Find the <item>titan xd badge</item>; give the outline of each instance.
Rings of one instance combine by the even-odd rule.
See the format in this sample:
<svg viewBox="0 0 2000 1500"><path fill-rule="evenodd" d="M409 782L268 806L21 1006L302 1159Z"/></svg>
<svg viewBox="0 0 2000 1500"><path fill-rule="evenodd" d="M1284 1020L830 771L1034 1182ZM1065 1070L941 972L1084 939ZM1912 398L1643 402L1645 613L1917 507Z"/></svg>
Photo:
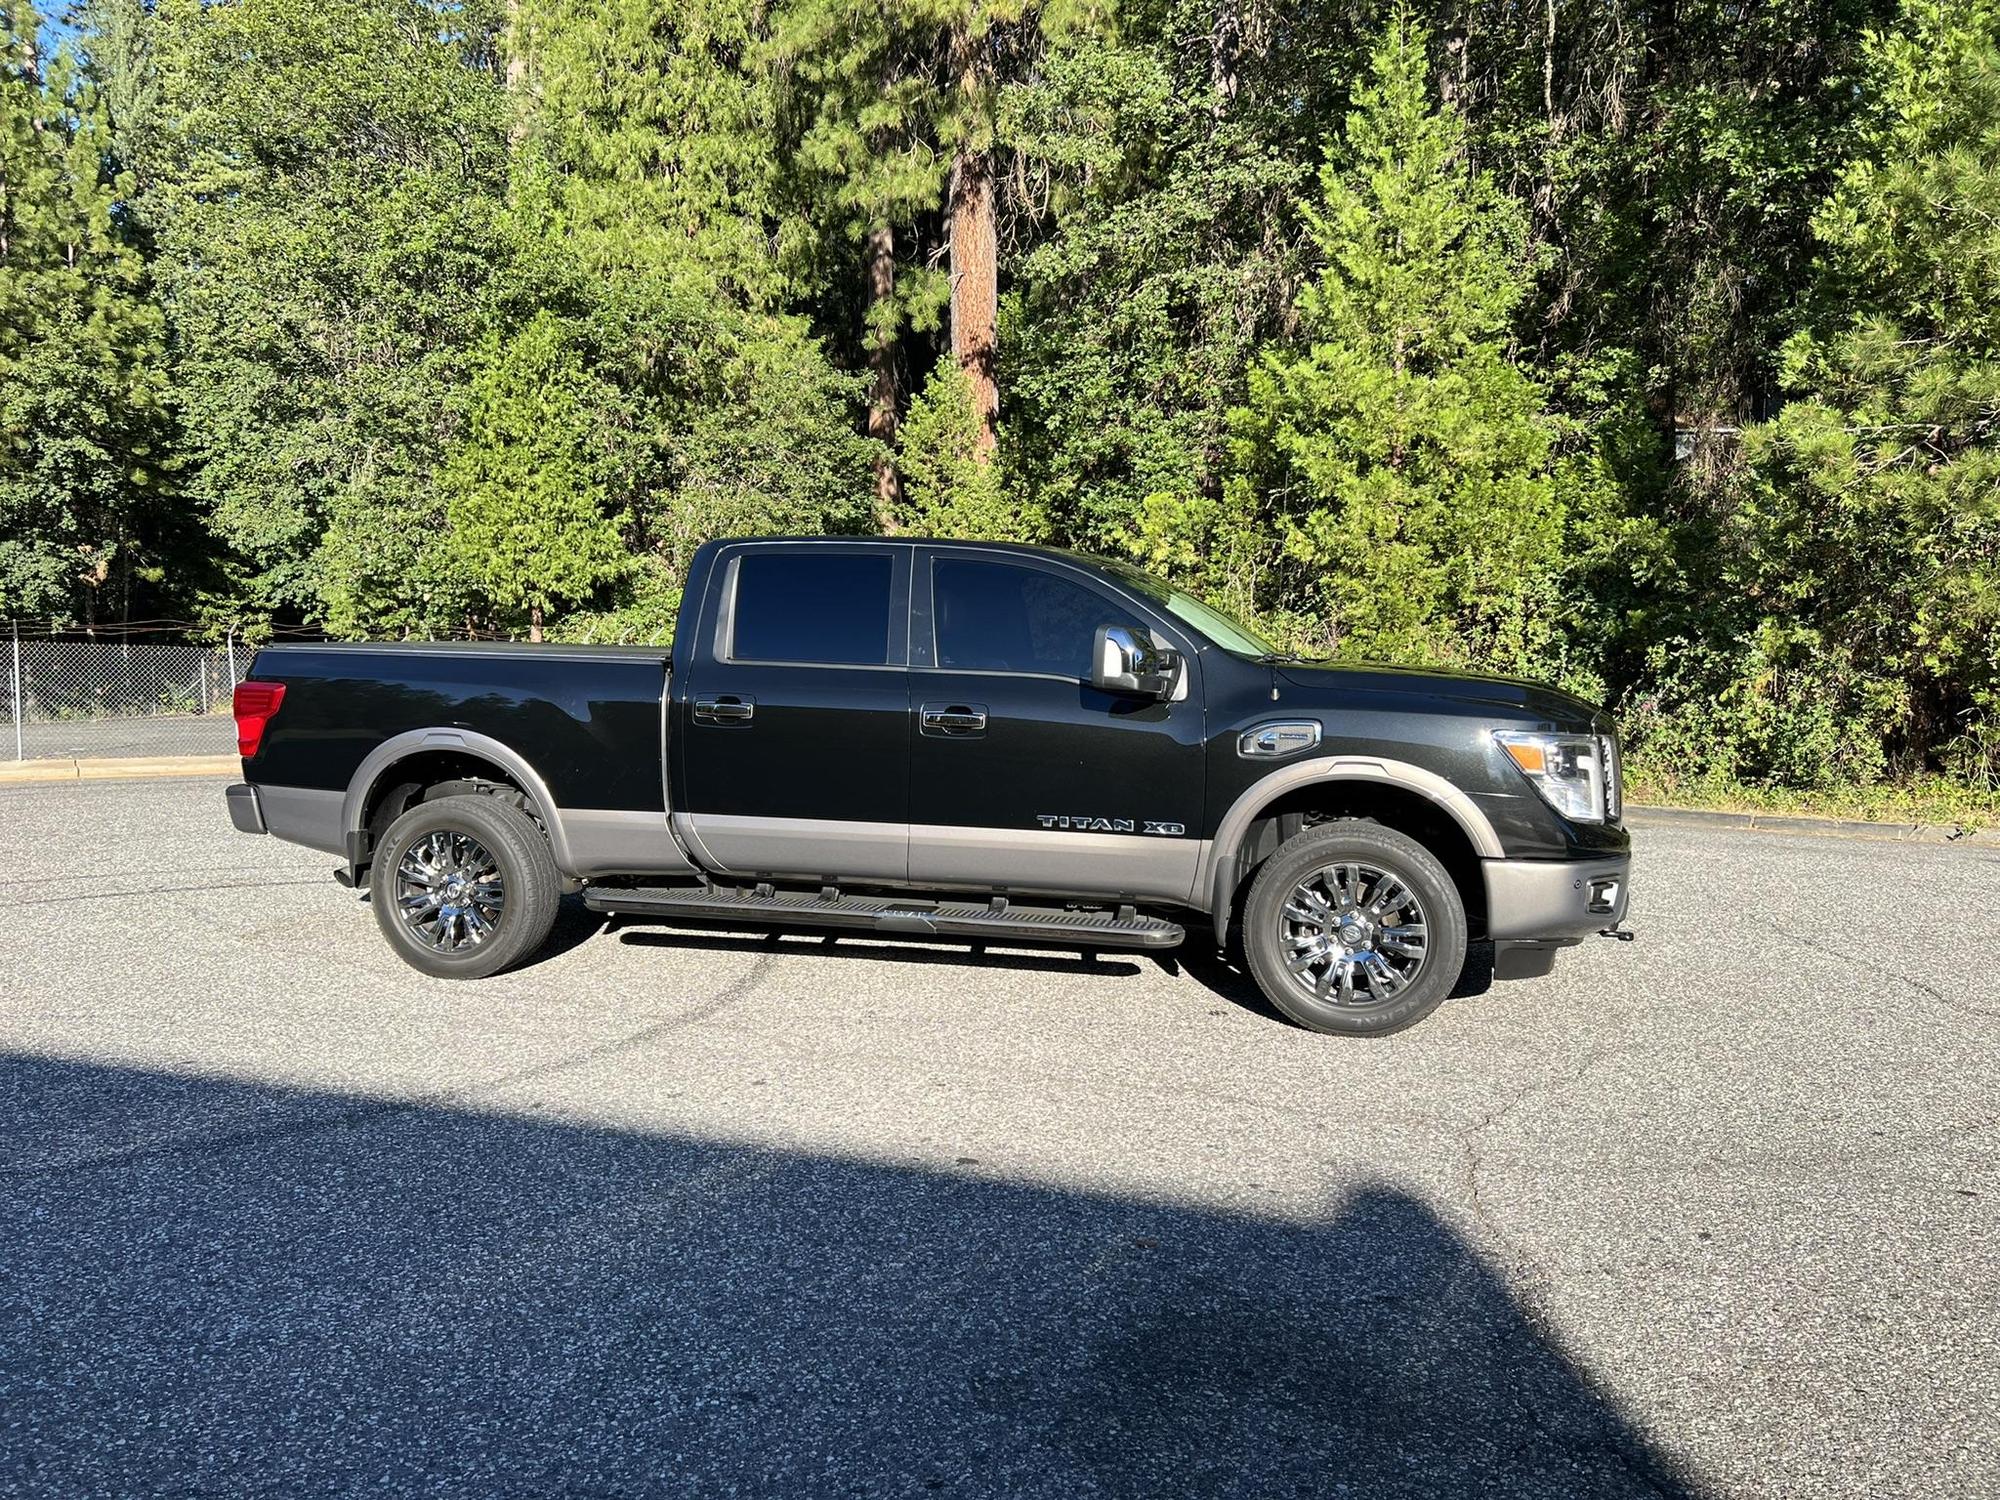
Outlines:
<svg viewBox="0 0 2000 1500"><path fill-rule="evenodd" d="M1176 837L1185 835L1185 827L1180 822L1145 820L1139 825L1133 819L1053 815L1037 815L1037 821L1043 829L1121 833L1131 833L1143 830L1144 834Z"/></svg>

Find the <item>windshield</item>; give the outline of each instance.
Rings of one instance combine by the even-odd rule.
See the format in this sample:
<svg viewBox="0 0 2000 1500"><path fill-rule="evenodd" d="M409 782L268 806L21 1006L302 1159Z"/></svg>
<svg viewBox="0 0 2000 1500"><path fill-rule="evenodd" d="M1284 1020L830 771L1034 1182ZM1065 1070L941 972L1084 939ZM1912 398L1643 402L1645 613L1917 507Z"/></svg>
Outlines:
<svg viewBox="0 0 2000 1500"><path fill-rule="evenodd" d="M1120 579L1183 623L1224 649L1246 656L1259 657L1273 654L1275 649L1252 629L1191 595L1129 565L1112 563L1111 567Z"/></svg>

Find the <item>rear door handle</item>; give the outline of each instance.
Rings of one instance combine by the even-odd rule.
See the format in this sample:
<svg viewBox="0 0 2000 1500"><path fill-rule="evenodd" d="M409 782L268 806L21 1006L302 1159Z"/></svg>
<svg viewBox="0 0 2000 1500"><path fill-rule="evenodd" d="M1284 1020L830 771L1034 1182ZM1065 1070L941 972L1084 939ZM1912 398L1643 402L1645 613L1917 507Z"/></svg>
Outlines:
<svg viewBox="0 0 2000 1500"><path fill-rule="evenodd" d="M923 705L920 710L920 732L929 735L943 737L974 737L984 733L988 725L988 714L984 705L968 704Z"/></svg>
<svg viewBox="0 0 2000 1500"><path fill-rule="evenodd" d="M696 699L694 705L695 723L720 725L747 724L753 720L755 710L754 699L732 695Z"/></svg>

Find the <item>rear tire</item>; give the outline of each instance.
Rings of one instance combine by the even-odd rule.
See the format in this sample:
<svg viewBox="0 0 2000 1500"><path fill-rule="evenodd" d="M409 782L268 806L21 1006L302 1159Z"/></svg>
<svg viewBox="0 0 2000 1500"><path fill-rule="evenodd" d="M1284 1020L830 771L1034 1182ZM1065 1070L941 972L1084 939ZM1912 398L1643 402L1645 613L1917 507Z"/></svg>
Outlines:
<svg viewBox="0 0 2000 1500"><path fill-rule="evenodd" d="M1468 930L1463 903L1449 873L1431 852L1409 836L1364 820L1341 820L1307 829L1287 842L1260 867L1245 905L1241 930L1250 970L1266 997L1289 1019L1316 1032L1349 1036L1382 1036L1413 1025L1434 1011L1453 990L1464 963Z"/></svg>
<svg viewBox="0 0 2000 1500"><path fill-rule="evenodd" d="M547 839L528 814L487 794L451 795L414 806L391 823L371 868L370 888L376 919L392 949L411 966L432 977L470 979L491 976L529 957L545 943L557 913L560 880Z"/></svg>

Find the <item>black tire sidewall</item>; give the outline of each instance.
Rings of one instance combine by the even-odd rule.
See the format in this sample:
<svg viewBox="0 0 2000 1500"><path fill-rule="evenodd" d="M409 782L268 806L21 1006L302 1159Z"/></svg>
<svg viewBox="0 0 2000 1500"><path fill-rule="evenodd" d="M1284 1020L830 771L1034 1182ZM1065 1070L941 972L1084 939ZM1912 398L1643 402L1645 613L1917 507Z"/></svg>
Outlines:
<svg viewBox="0 0 2000 1500"><path fill-rule="evenodd" d="M1467 943L1467 924L1462 900L1447 870L1430 851L1410 837L1379 825L1353 820L1319 825L1301 832L1275 852L1258 870L1244 906L1241 928L1250 970L1268 1000L1286 1017L1311 1030L1347 1036L1383 1036L1402 1030L1429 1016L1451 993L1463 968ZM1409 990L1386 1005L1357 1008L1327 1004L1301 993L1284 968L1277 929L1279 911L1295 885L1313 871L1344 859L1366 861L1396 875L1415 890L1424 907L1431 943L1426 963Z"/></svg>
<svg viewBox="0 0 2000 1500"><path fill-rule="evenodd" d="M412 807L392 823L376 853L370 879L370 898L379 927L397 955L418 971L439 978L483 978L513 966L541 947L553 923L559 899L559 878L546 837L526 814L486 794L447 796ZM440 953L423 946L400 919L395 907L396 871L411 845L437 831L459 832L478 840L497 861L506 895L492 939L463 953Z"/></svg>

